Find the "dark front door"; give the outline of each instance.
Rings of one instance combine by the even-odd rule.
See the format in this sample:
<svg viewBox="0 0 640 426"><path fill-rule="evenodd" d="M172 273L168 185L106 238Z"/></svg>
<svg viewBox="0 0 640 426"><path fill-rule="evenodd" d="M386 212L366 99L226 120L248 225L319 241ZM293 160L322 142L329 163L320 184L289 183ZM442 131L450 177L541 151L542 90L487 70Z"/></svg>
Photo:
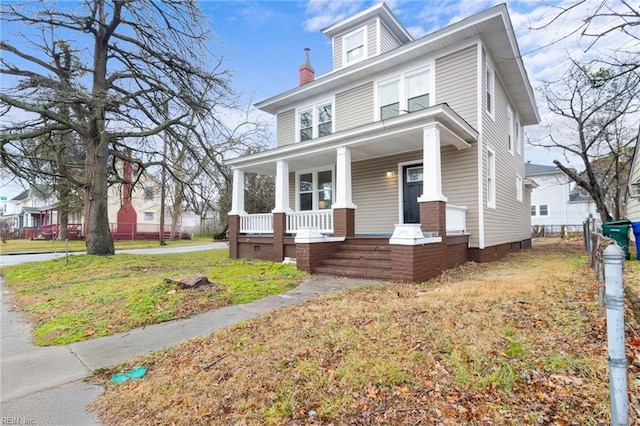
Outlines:
<svg viewBox="0 0 640 426"><path fill-rule="evenodd" d="M419 164L414 165L403 166L403 207L404 211L403 216L403 223L407 224L412 223L420 223L419 205L417 199L423 194L423 166Z"/></svg>

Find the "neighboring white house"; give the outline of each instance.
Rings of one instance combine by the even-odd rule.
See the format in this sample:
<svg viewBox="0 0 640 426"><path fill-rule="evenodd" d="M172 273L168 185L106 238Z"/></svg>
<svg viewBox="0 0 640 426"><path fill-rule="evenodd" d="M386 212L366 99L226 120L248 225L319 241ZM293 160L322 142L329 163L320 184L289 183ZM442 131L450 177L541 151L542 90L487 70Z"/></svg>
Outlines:
<svg viewBox="0 0 640 426"><path fill-rule="evenodd" d="M575 190L575 184L559 169L555 166L540 165L527 162L525 166L525 176L537 183L538 187L533 190L531 196L531 223L532 227L543 225L551 232L559 232L562 225L569 231L580 231L584 221L590 214L599 219L595 204L591 197Z"/></svg>
<svg viewBox="0 0 640 426"><path fill-rule="evenodd" d="M626 210L626 217L633 222L640 222L640 153L637 144L634 151L629 178L627 191ZM633 231L631 234L631 238L635 240Z"/></svg>

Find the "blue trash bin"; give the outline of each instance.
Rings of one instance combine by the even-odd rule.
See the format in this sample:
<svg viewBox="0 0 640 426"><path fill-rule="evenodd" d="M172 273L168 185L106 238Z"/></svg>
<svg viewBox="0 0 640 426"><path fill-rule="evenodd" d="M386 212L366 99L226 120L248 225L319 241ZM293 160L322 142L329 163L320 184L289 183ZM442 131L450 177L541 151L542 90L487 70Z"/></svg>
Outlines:
<svg viewBox="0 0 640 426"><path fill-rule="evenodd" d="M631 224L635 238L636 248L636 257L639 261L640 259L640 222L632 222Z"/></svg>

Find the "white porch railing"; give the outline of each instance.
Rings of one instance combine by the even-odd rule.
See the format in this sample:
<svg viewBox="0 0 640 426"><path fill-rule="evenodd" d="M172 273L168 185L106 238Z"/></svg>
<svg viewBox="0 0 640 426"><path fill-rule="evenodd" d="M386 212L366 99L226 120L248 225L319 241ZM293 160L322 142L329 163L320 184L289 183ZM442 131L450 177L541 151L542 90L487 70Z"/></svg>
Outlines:
<svg viewBox="0 0 640 426"><path fill-rule="evenodd" d="M452 233L452 234L459 233L465 233L467 229L466 224L466 214L467 206L459 206L448 204L446 206L446 228L447 234Z"/></svg>
<svg viewBox="0 0 640 426"><path fill-rule="evenodd" d="M322 210L317 210L303 211L287 213L286 230L287 233L295 233L299 229L305 227L315 227L322 233L333 233L333 211L330 209L326 209Z"/></svg>
<svg viewBox="0 0 640 426"><path fill-rule="evenodd" d="M322 233L333 233L333 212L331 209L320 210L292 212L286 214L286 233L296 233L300 228L309 227L315 227ZM270 213L262 213L260 214L249 214L240 216L240 233L253 234L273 234L273 215Z"/></svg>
<svg viewBox="0 0 640 426"><path fill-rule="evenodd" d="M240 216L240 233L255 234L273 234L273 215L270 213L262 213L260 214L249 214Z"/></svg>

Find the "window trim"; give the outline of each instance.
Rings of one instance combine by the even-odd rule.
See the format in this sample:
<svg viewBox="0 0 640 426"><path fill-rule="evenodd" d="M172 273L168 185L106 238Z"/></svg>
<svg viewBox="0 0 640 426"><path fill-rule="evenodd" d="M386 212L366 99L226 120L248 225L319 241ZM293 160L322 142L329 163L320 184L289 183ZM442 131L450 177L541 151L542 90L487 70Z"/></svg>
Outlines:
<svg viewBox="0 0 640 426"><path fill-rule="evenodd" d="M530 205L530 216L533 217L537 217L537 205Z"/></svg>
<svg viewBox="0 0 640 426"><path fill-rule="evenodd" d="M486 173L487 195L487 207L494 209L496 208L496 200L497 196L496 191L496 156L495 151L491 148L487 146L487 168Z"/></svg>
<svg viewBox="0 0 640 426"><path fill-rule="evenodd" d="M388 75L378 80L374 81L374 121L381 121L380 87L381 87L396 81L398 82L398 102L399 116L405 114L409 113L408 109L407 86L408 78L421 74L426 74L427 86L427 93L429 100L429 107L434 105L435 97L434 98L435 89L435 85L433 73L434 64L430 59L428 63L424 63L418 67L413 68L390 75Z"/></svg>
<svg viewBox="0 0 640 426"><path fill-rule="evenodd" d="M496 80L495 69L489 56L487 52L486 57L486 67L485 78L486 82L485 93L486 98L484 104L485 110L491 118L495 121L495 86Z"/></svg>
<svg viewBox="0 0 640 426"><path fill-rule="evenodd" d="M357 63L364 60L368 58L368 32L367 25L364 25L342 36L341 40L342 44L342 65L343 67ZM353 60L349 61L347 60L348 56L348 52L346 48L346 40L351 37L355 35L361 31L363 39L361 46L363 50L363 54L359 57ZM361 47L359 45L357 48ZM351 49L352 51L356 49Z"/></svg>
<svg viewBox="0 0 640 426"><path fill-rule="evenodd" d="M541 216L548 217L550 216L549 208L549 205L547 204L541 204L539 205L538 206L538 216L543 217ZM542 209L543 205L546 209L546 214L542 214Z"/></svg>
<svg viewBox="0 0 640 426"><path fill-rule="evenodd" d="M327 209L319 209L319 193L320 189L318 187L318 173L327 171L331 171L332 193L332 205L335 204L335 197L336 193L335 182L336 177L335 174L335 165L328 165L310 169L295 171L295 212L303 211L300 208L300 176L304 174L312 174L312 185L313 187L311 191L312 195L312 211L323 210L329 210Z"/></svg>
<svg viewBox="0 0 640 426"><path fill-rule="evenodd" d="M153 221L155 216L154 213L155 212L144 212L144 220L147 221Z"/></svg>
<svg viewBox="0 0 640 426"><path fill-rule="evenodd" d="M297 123L298 127L297 134L297 139L299 142L303 142L307 140L313 139L314 117L314 107L307 107L297 112ZM311 138L303 140L302 136L302 132L304 129L308 129L307 127L303 128L302 126L301 119L302 115L310 112L311 118Z"/></svg>
<svg viewBox="0 0 640 426"><path fill-rule="evenodd" d="M514 135L514 115L511 106L507 103L506 113L507 111L507 130L508 148L509 152L513 155L515 150L514 148L516 143Z"/></svg>
<svg viewBox="0 0 640 426"><path fill-rule="evenodd" d="M517 113L516 115L515 128L515 135L516 151L518 155L521 155L523 150L522 141L522 131L523 131L521 123Z"/></svg>
<svg viewBox="0 0 640 426"><path fill-rule="evenodd" d="M523 179L521 175L517 173L516 174L516 197L517 201L522 202L523 202Z"/></svg>
<svg viewBox="0 0 640 426"><path fill-rule="evenodd" d="M311 139L315 139L319 137L319 112L320 108L327 105L331 105L332 116L331 125L331 130L330 134L335 134L335 98L323 98L310 104L307 104L302 107L296 108L295 115L295 143L305 142L301 138L301 133L300 118L302 113L311 112L312 122L312 134Z"/></svg>

